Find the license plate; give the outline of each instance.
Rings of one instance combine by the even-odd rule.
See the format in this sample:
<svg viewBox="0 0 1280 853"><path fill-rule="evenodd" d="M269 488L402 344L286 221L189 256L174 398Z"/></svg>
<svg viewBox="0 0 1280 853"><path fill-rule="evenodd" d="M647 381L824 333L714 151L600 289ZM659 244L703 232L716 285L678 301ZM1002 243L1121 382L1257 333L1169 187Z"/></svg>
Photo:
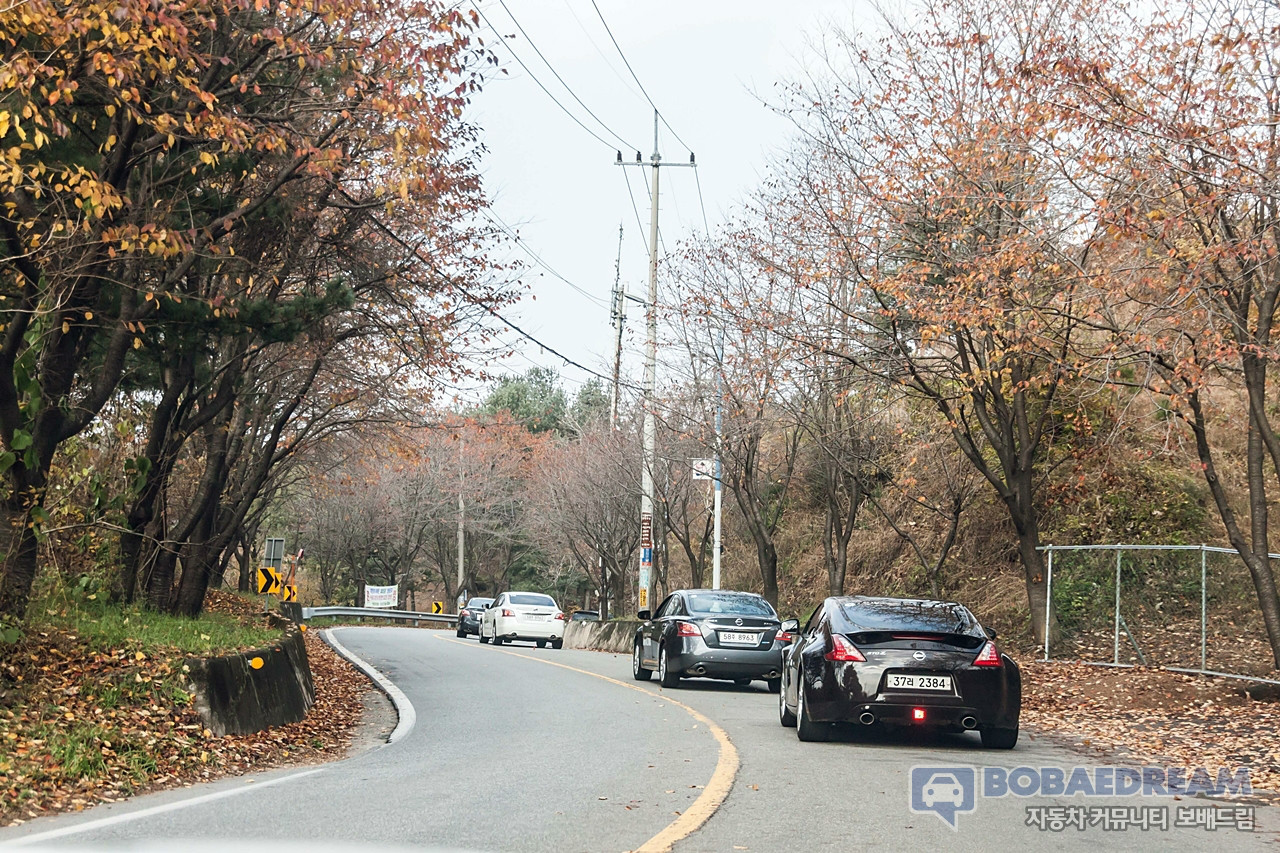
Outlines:
<svg viewBox="0 0 1280 853"><path fill-rule="evenodd" d="M746 645L759 645L760 634L756 633L734 632L720 631L719 636L721 644Z"/></svg>
<svg viewBox="0 0 1280 853"><path fill-rule="evenodd" d="M548 614L525 614L523 618L527 621L546 621L550 618Z"/></svg>
<svg viewBox="0 0 1280 853"><path fill-rule="evenodd" d="M915 675L889 674L887 685L889 689L908 690L943 691L952 691L951 676Z"/></svg>

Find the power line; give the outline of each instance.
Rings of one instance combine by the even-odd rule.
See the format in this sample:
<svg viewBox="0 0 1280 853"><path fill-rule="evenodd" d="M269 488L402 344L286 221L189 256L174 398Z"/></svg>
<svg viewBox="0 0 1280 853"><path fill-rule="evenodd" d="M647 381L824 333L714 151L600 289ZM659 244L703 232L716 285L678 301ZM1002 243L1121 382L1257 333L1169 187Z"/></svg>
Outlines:
<svg viewBox="0 0 1280 853"><path fill-rule="evenodd" d="M539 266L580 294L590 300L603 307L607 305L606 301L592 294L585 289L565 277L533 251L521 237L500 217L490 209L486 209L483 213L511 238L520 249L524 252Z"/></svg>
<svg viewBox="0 0 1280 853"><path fill-rule="evenodd" d="M624 64L649 104L658 114L662 122L668 129L679 143L689 151L693 151L691 147L685 143L667 121L647 92L627 59L599 8L595 0L591 0L594 9Z"/></svg>
<svg viewBox="0 0 1280 853"><path fill-rule="evenodd" d="M555 97L515 52L511 50L511 55L548 97L574 122L603 145L612 150L616 150L616 146L605 139L587 126ZM501 33L489 20L482 10L476 5L475 10L499 39L503 39Z"/></svg>
<svg viewBox="0 0 1280 853"><path fill-rule="evenodd" d="M698 195L699 203L704 224L704 232L709 237L710 235L703 195L700 183L700 178L698 174L699 169L694 169L695 179Z"/></svg>
<svg viewBox="0 0 1280 853"><path fill-rule="evenodd" d="M638 229L637 233L643 235L644 229L636 201L629 178L629 175L626 169L622 169L631 203L636 219ZM648 254L648 248L646 244L646 254Z"/></svg>
<svg viewBox="0 0 1280 853"><path fill-rule="evenodd" d="M499 3L506 12L521 34L525 37L526 41L546 66L565 89L584 110L604 129L626 148L631 149L632 145L615 132L584 103L549 62L513 14L504 0L499 0Z"/></svg>

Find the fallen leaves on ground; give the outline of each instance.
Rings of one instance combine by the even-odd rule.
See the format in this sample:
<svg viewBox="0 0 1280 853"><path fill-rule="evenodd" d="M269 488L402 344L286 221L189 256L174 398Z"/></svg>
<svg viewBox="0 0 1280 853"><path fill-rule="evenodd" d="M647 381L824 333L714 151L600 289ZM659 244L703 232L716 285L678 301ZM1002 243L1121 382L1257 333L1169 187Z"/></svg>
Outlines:
<svg viewBox="0 0 1280 853"><path fill-rule="evenodd" d="M1254 791L1280 792L1280 705L1276 689L1240 681L1169 672L1154 668L1110 669L1078 663L1037 661L1023 664L1023 724L1059 737L1080 748L1135 763L1190 767L1248 767Z"/></svg>
<svg viewBox="0 0 1280 853"><path fill-rule="evenodd" d="M75 635L50 629L30 633L0 663L0 825L10 825L58 811L79 810L97 802L111 802L146 791L175 787L280 765L328 761L343 755L362 713L361 698L370 684L310 631L304 636L316 691L316 704L302 721L251 735L214 737L191 706L183 655L131 648L94 651ZM210 604L222 612L253 613L252 603L224 594Z"/></svg>

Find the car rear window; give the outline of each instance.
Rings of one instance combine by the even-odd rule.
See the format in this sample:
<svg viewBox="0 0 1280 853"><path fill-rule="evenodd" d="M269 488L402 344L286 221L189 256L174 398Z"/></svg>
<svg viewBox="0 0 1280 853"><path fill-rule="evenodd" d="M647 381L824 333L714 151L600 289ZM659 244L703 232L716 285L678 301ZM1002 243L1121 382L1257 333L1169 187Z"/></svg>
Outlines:
<svg viewBox="0 0 1280 853"><path fill-rule="evenodd" d="M465 606L469 608L482 608L491 603L494 599L486 598L472 598Z"/></svg>
<svg viewBox="0 0 1280 853"><path fill-rule="evenodd" d="M556 606L553 598L547 595L528 593L517 593L509 595L509 599L512 604L522 605L539 606Z"/></svg>
<svg viewBox="0 0 1280 853"><path fill-rule="evenodd" d="M974 634L980 632L979 624L969 611L962 606L955 603L920 600L902 600L869 599L844 602L840 605L841 612L853 631L904 631L946 634Z"/></svg>
<svg viewBox="0 0 1280 853"><path fill-rule="evenodd" d="M717 593L716 592L687 594L686 599L689 612L699 614L715 614L720 613L773 618L777 615L767 601L760 597L752 595Z"/></svg>

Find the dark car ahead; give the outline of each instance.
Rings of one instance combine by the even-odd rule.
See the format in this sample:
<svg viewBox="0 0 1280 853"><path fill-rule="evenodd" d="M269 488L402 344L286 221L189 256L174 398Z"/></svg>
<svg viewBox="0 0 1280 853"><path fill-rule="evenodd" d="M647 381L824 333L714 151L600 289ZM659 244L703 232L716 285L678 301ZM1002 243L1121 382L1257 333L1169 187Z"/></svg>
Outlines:
<svg viewBox="0 0 1280 853"><path fill-rule="evenodd" d="M575 610L570 617L570 621L599 621L599 612L595 610Z"/></svg>
<svg viewBox="0 0 1280 853"><path fill-rule="evenodd" d="M664 687L676 686L682 677L701 677L731 680L743 687L756 679L765 680L773 693L779 690L783 645L790 640L783 632L776 612L764 597L751 593L721 590L696 589L675 591L665 599L655 613L641 610L638 616L645 623L636 631L633 653L633 675L636 680L648 680L655 669Z"/></svg>
<svg viewBox="0 0 1280 853"><path fill-rule="evenodd" d="M1015 662L996 648L994 632L986 631L966 608L954 602L858 596L828 597L813 613L784 656L783 686L778 707L781 725L796 727L801 741L824 740L835 722L932 727L955 731L978 729L985 747L1011 749L1017 742L1021 695L1021 674Z"/></svg>
<svg viewBox="0 0 1280 853"><path fill-rule="evenodd" d="M480 621L486 606L495 599L480 597L473 597L467 601L466 605L458 612L457 637L464 638L470 635L479 635Z"/></svg>

